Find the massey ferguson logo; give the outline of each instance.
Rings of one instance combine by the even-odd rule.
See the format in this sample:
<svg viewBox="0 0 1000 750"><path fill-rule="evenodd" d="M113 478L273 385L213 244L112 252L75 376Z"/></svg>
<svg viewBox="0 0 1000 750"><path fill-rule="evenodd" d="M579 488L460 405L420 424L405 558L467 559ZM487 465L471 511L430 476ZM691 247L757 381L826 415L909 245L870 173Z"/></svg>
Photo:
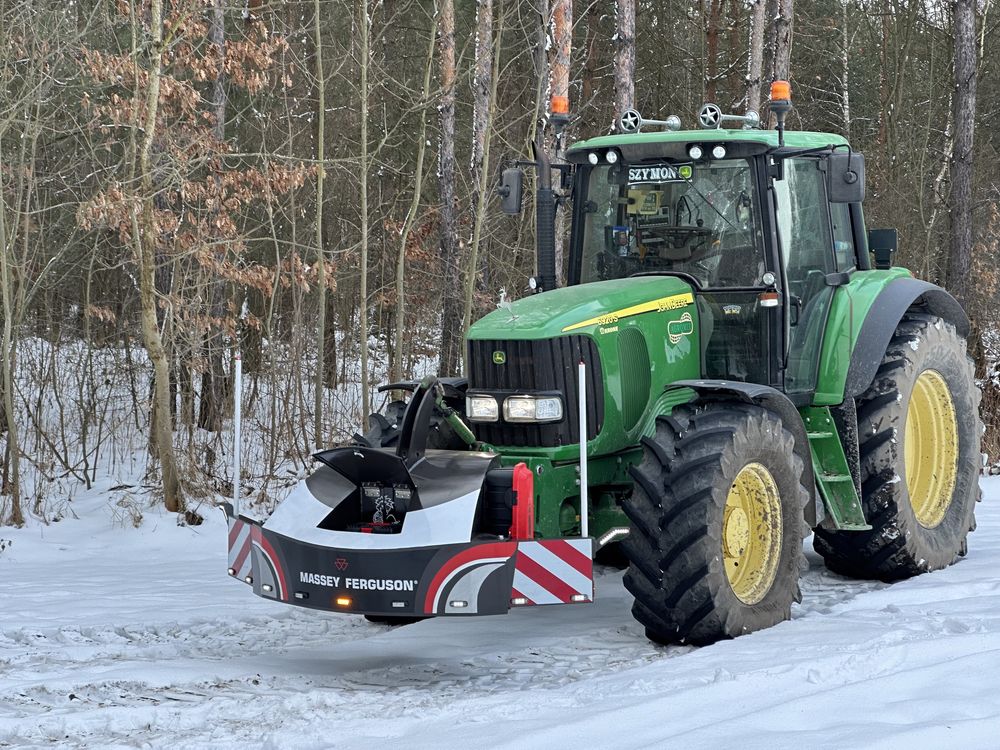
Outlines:
<svg viewBox="0 0 1000 750"><path fill-rule="evenodd" d="M336 576L300 571L300 582L318 586L374 591L414 591L419 581L411 579L356 578Z"/></svg>
<svg viewBox="0 0 1000 750"><path fill-rule="evenodd" d="M337 558L335 561L335 565L338 571L343 571L347 569L349 564L346 558Z"/></svg>

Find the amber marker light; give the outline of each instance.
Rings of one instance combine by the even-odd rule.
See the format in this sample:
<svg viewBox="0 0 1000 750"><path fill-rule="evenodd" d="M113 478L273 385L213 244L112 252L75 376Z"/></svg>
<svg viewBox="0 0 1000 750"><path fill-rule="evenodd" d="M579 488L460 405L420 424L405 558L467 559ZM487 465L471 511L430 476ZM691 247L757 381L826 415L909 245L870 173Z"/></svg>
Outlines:
<svg viewBox="0 0 1000 750"><path fill-rule="evenodd" d="M776 80L771 83L770 96L771 101L791 101L791 93L790 84L788 81L780 80Z"/></svg>
<svg viewBox="0 0 1000 750"><path fill-rule="evenodd" d="M351 598L347 597L337 597L335 600L336 605L342 607L350 607L352 603Z"/></svg>

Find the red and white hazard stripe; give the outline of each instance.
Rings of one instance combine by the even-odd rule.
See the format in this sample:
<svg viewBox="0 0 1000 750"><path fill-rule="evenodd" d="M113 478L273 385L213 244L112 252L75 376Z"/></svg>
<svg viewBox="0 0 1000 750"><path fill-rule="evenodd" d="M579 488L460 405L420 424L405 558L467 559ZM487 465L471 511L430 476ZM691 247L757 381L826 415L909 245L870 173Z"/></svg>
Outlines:
<svg viewBox="0 0 1000 750"><path fill-rule="evenodd" d="M228 567L232 575L242 580L251 573L251 533L252 525L237 518L229 518L228 551Z"/></svg>
<svg viewBox="0 0 1000 750"><path fill-rule="evenodd" d="M534 604L538 605L588 602L593 601L593 565L590 553L592 541L588 539L555 539L519 543L512 589L512 600L525 600L523 604Z"/></svg>

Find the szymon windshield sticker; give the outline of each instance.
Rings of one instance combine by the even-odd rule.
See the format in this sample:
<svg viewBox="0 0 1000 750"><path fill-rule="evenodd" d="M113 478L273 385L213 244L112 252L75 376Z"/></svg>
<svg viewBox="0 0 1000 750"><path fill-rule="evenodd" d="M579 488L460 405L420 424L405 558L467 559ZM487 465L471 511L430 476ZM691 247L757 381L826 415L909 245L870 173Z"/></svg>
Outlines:
<svg viewBox="0 0 1000 750"><path fill-rule="evenodd" d="M632 166L628 168L628 182L633 184L644 183L682 182L691 177L691 165L659 164L641 166Z"/></svg>

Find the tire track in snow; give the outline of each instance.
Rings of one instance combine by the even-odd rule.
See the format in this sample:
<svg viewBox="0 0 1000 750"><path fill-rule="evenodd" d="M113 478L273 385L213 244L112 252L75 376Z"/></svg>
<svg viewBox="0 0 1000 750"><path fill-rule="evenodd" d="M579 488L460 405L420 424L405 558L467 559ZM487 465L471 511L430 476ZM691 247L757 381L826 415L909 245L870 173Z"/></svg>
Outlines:
<svg viewBox="0 0 1000 750"><path fill-rule="evenodd" d="M604 570L598 585L619 602L620 626L607 628L607 616L587 628L589 606L573 613L578 635L535 646L511 636L489 653L409 660L402 663L348 663L346 672L334 661L323 674L321 655L383 636L389 643L402 633L355 618L294 611L284 616L201 621L154 626L65 627L45 630L23 628L0 631L0 665L14 681L24 680L16 691L0 696L0 741L44 742L63 727L73 730L62 739L86 744L88 737L106 737L109 730L124 743L136 731L147 737L186 735L190 741L206 738L204 724L195 720L188 735L176 713L212 711L213 732L226 725L234 737L260 713L283 713L348 707L354 719L385 717L389 691L393 716L428 716L471 696L486 697L533 689L560 688L688 653L692 647L653 647L627 613L627 600L617 572ZM802 580L805 606L796 608L796 618L823 616L860 595L884 587L884 583L851 582L827 572L815 559ZM266 657L271 665L288 656L289 674L254 672L255 656ZM133 725L125 719L137 710L143 715L143 729L114 730L107 722ZM155 679L92 679L102 672L131 674L150 673ZM231 674L205 679L171 678L170 672L189 672L203 678L224 665ZM296 672L302 652L314 652L319 668ZM531 628L543 628L550 613L537 612ZM57 675L56 683L30 679L40 674ZM72 672L85 667L90 679L78 680Z"/></svg>

